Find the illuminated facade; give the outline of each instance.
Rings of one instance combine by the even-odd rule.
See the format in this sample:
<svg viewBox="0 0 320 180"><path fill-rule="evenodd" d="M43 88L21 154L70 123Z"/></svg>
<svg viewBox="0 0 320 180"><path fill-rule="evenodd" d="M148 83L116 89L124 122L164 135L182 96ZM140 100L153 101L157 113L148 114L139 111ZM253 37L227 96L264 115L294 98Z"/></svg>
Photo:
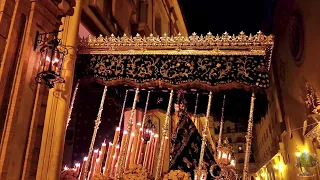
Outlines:
<svg viewBox="0 0 320 180"><path fill-rule="evenodd" d="M230 145L232 146L234 155L236 160L236 168L238 176L238 178L241 178L242 176L244 165L245 151L245 147L246 141L245 137L247 133L247 127L242 124L238 123L235 123L228 120L224 122L223 128L222 139L228 139ZM249 170L250 174L249 177L254 175L257 169L254 157L255 152L252 152L249 163ZM214 137L215 142L218 142L219 135L220 123L219 121L214 121L215 132Z"/></svg>
<svg viewBox="0 0 320 180"><path fill-rule="evenodd" d="M317 96L319 96L320 86L318 70L320 64L317 59L320 40L316 30L319 26L316 16L319 15L320 1L286 0L279 0L276 4L273 30L276 37L275 46L274 59L272 69L272 83L269 94L269 109L266 116L260 123L255 126L255 137L254 135L256 154L256 159L259 165L259 169L256 174L258 179L301 179L305 176L310 175L309 179L320 179L320 170L319 166L315 167L299 168L299 162L303 155L314 155L320 158L319 139L319 100Z"/></svg>
<svg viewBox="0 0 320 180"><path fill-rule="evenodd" d="M82 36L103 34L108 36L112 33L116 35L140 33L142 35L153 33L157 35L165 33L172 35L180 32L187 36L187 31L179 5L177 1L168 1L138 0L131 1L123 0L112 1L74 0L15 1L3 0L0 3L0 23L1 27L0 34L0 110L1 130L0 179L59 179L63 154L67 112L69 105L74 75L74 68L78 35ZM35 83L34 78L39 71L39 61L40 55L39 50L33 50L37 32L52 32L63 29L59 36L67 47L69 52L65 59L64 65L62 69L62 75L67 82L49 90L44 86Z"/></svg>

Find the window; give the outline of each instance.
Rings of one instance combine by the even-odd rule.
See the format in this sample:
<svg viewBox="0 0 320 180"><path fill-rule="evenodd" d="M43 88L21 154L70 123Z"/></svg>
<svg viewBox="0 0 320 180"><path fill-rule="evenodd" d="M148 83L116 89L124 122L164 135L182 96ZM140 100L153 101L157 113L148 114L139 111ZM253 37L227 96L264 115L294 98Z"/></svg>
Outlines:
<svg viewBox="0 0 320 180"><path fill-rule="evenodd" d="M238 152L241 153L243 153L243 149L242 146L239 146L238 148Z"/></svg>
<svg viewBox="0 0 320 180"><path fill-rule="evenodd" d="M244 163L244 159L242 158L241 157L238 161L238 163Z"/></svg>
<svg viewBox="0 0 320 180"><path fill-rule="evenodd" d="M227 127L226 131L228 132L226 133L231 133L231 128L229 127Z"/></svg>

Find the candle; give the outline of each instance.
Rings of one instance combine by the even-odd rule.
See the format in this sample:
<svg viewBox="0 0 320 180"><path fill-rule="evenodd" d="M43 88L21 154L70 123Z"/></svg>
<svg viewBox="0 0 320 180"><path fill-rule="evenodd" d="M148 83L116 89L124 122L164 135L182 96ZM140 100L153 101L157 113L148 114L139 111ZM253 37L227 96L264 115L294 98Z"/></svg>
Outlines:
<svg viewBox="0 0 320 180"><path fill-rule="evenodd" d="M130 163L130 159L132 147L133 141L134 141L135 133L131 133L130 140L129 139L129 144L127 152L126 160L125 165L125 169L127 169L129 167Z"/></svg>
<svg viewBox="0 0 320 180"><path fill-rule="evenodd" d="M151 159L150 168L149 167L150 171L149 170L150 174L151 175L152 175L154 164L155 153L156 153L158 143L158 139L159 135L157 134L155 134L154 139L155 143L154 141L154 146L153 147Z"/></svg>
<svg viewBox="0 0 320 180"><path fill-rule="evenodd" d="M130 158L130 167L133 167L136 162L136 155L138 152L139 151L138 146L139 145L138 141L140 138L140 130L139 132L141 124L142 123L137 123L137 127L135 129L135 134L138 134L134 137L133 141L131 153Z"/></svg>
<svg viewBox="0 0 320 180"><path fill-rule="evenodd" d="M150 142L149 152L147 161L147 165L146 166L148 170L149 168L149 164L151 163L151 159L152 153L154 142L154 134L155 133L151 132L151 135L149 143Z"/></svg>
<svg viewBox="0 0 320 180"><path fill-rule="evenodd" d="M140 143L138 155L137 164L141 164L142 162L143 151L144 145L144 140L142 137L140 140Z"/></svg>
<svg viewBox="0 0 320 180"><path fill-rule="evenodd" d="M104 175L106 176L108 172L108 168L107 170L108 164L108 159L111 158L111 154L110 156L111 153L113 144L110 142L109 141L109 145L107 153L107 158L104 169L103 174Z"/></svg>
<svg viewBox="0 0 320 180"><path fill-rule="evenodd" d="M70 169L65 165L64 168L65 171Z"/></svg>
<svg viewBox="0 0 320 180"><path fill-rule="evenodd" d="M110 174L112 178L113 176L113 175L115 171L114 172L116 164L118 158L119 150L120 148L118 144L116 147L115 155L113 157L112 166L111 164L111 169Z"/></svg>
<svg viewBox="0 0 320 180"><path fill-rule="evenodd" d="M144 156L143 166L146 167L147 167L147 163L149 154L150 145L150 141L148 141L146 147L145 151Z"/></svg>
<svg viewBox="0 0 320 180"><path fill-rule="evenodd" d="M107 169L106 167L107 174L109 174L111 169L111 164L113 159L112 158L115 152L115 147L116 149L115 145L118 144L120 133L120 127L117 127L115 133L113 141L114 146L112 147L110 155L110 159L109 156L106 162L107 166L106 165Z"/></svg>
<svg viewBox="0 0 320 180"><path fill-rule="evenodd" d="M75 166L75 168L77 175L80 171L80 163L76 163Z"/></svg>
<svg viewBox="0 0 320 180"><path fill-rule="evenodd" d="M128 135L127 131L123 131L122 142L121 140L120 151L120 155L119 155L120 157L123 153L123 149L125 140L126 139Z"/></svg>
<svg viewBox="0 0 320 180"><path fill-rule="evenodd" d="M105 155L106 149L106 144L107 143L103 142L101 148L101 153L99 157L101 156L100 160L101 159L102 160L101 163L102 163Z"/></svg>
<svg viewBox="0 0 320 180"><path fill-rule="evenodd" d="M101 172L102 160L103 162L102 155L101 157L102 153L103 152L99 151L99 156L96 161L95 172L95 174L97 174Z"/></svg>
<svg viewBox="0 0 320 180"><path fill-rule="evenodd" d="M85 164L86 164L88 157L84 157L83 162L81 166L80 175L80 180L84 180L85 179L84 176L84 172L83 172Z"/></svg>
<svg viewBox="0 0 320 180"><path fill-rule="evenodd" d="M135 164L139 164L138 158L139 160L139 155L141 147L141 138L143 130L142 128L139 128L138 136L137 141L137 148L135 154Z"/></svg>
<svg viewBox="0 0 320 180"><path fill-rule="evenodd" d="M91 163L90 172L89 179L92 179L94 176L94 169L96 165L97 155L98 157L98 151L100 150L96 149L93 154L92 160Z"/></svg>
<svg viewBox="0 0 320 180"><path fill-rule="evenodd" d="M99 153L99 162L97 166L95 174L96 173L101 173L101 169L105 154L106 150L106 144L107 143L103 142L101 147L101 151Z"/></svg>

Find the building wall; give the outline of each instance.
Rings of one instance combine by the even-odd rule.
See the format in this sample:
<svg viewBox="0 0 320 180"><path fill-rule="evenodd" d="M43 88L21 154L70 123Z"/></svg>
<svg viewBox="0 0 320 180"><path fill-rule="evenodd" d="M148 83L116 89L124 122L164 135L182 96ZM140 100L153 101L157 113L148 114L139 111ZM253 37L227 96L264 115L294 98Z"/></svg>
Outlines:
<svg viewBox="0 0 320 180"><path fill-rule="evenodd" d="M232 146L234 155L236 160L236 166L238 177L239 178L241 179L243 173L245 154L246 141L245 136L247 135L247 131L246 127L241 125L242 124L232 122L227 120L224 121L222 136L222 140L228 139L230 145ZM256 151L252 151L249 167L249 173L250 175L255 173L257 169L257 168L254 156L255 152ZM220 125L220 121L214 121L215 132L214 136L214 140L217 144L219 137Z"/></svg>
<svg viewBox="0 0 320 180"><path fill-rule="evenodd" d="M271 93L274 99L271 103L268 115L261 122L261 124L255 126L257 139L260 143L257 148L259 152L257 157L261 168L257 173L261 179L303 179L297 175L301 171L295 166L296 160L296 151L302 152L306 150L310 153L315 153L320 158L318 142L315 140L304 138L304 127L305 123L310 124L310 110L306 110L305 99L306 92L305 85L307 80L319 95L320 85L318 70L320 66L318 59L318 52L320 41L320 37L317 30L320 26L317 18L320 14L320 2L313 0L306 1L304 0L279 0L276 4L273 29L276 39L275 49L272 68L274 78L273 81L273 87ZM307 170L317 176L308 179L320 179L319 168L309 169ZM300 14L302 24L295 24L293 18L295 14ZM279 163L284 167L280 170L273 167ZM316 116L314 121L320 121L319 117ZM279 145L272 145L273 141L279 143ZM268 130L271 124L272 131ZM263 171L265 174L262 178Z"/></svg>
<svg viewBox="0 0 320 180"><path fill-rule="evenodd" d="M188 34L178 2L175 0L171 1L167 0L162 1L150 0L134 0L130 1L124 0L110 0L102 1L84 0L82 5L83 7L82 17L81 19L83 26L87 28L91 34L96 36L100 34L109 36L112 34L122 36L123 33L134 36L138 33L143 36L149 36L150 33L161 36L165 33L169 35L174 35L180 32L184 35Z"/></svg>
<svg viewBox="0 0 320 180"><path fill-rule="evenodd" d="M35 176L39 154L42 130L46 104L48 91L45 87L39 86L33 81L39 67L39 53L33 49L37 31L42 32L51 32L57 30L61 22L61 17L68 15L72 15L74 2L69 0L59 3L55 1L48 0L42 1L32 1L22 0L18 1L6 0L1 0L0 3L0 96L0 119L1 143L0 166L0 179L35 179Z"/></svg>
<svg viewBox="0 0 320 180"><path fill-rule="evenodd" d="M81 21L79 25L79 37L86 37L90 34L95 36L102 35L110 36L112 33L116 36L121 36L124 34L135 36L138 32L141 36L147 36L151 33L156 36L160 36L166 33L170 35L178 34L180 31L183 35L187 35L187 30L181 12L180 8L176 0L172 1L164 0L165 1L151 0L102 0L98 1L90 0L83 0L81 6L82 10L81 15ZM72 167L75 162L79 162L87 154L92 134L95 119L102 93L102 89L89 87L82 86L78 91L77 99L81 99L80 105L74 106L72 122L67 129L67 134L66 141L64 151L64 155L63 164ZM115 128L120 117L120 110L109 112L106 105L102 119L96 144L96 146L100 146L104 139L108 142L112 140ZM107 99L104 104L114 104L113 100ZM109 132L105 129L110 127ZM85 104L92 104L86 107ZM111 95L108 92L107 97ZM108 120L108 124L104 123ZM130 110L127 112L130 114Z"/></svg>

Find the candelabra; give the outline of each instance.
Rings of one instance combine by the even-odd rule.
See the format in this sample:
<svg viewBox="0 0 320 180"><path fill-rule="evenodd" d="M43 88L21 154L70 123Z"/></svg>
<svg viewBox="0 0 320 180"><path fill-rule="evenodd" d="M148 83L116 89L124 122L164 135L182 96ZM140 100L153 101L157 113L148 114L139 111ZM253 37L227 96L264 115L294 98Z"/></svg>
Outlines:
<svg viewBox="0 0 320 180"><path fill-rule="evenodd" d="M121 179L122 175L124 171L125 159L129 144L130 137L131 136L127 136L125 140L123 145L120 146L123 146L122 152L120 152L119 160L118 164L119 166L117 171L116 176L117 179ZM130 117L128 123L127 129L127 133L130 135L132 130L133 123L133 119L136 107L136 105L138 97L139 92L139 88L137 88L135 92L135 95L134 100Z"/></svg>

